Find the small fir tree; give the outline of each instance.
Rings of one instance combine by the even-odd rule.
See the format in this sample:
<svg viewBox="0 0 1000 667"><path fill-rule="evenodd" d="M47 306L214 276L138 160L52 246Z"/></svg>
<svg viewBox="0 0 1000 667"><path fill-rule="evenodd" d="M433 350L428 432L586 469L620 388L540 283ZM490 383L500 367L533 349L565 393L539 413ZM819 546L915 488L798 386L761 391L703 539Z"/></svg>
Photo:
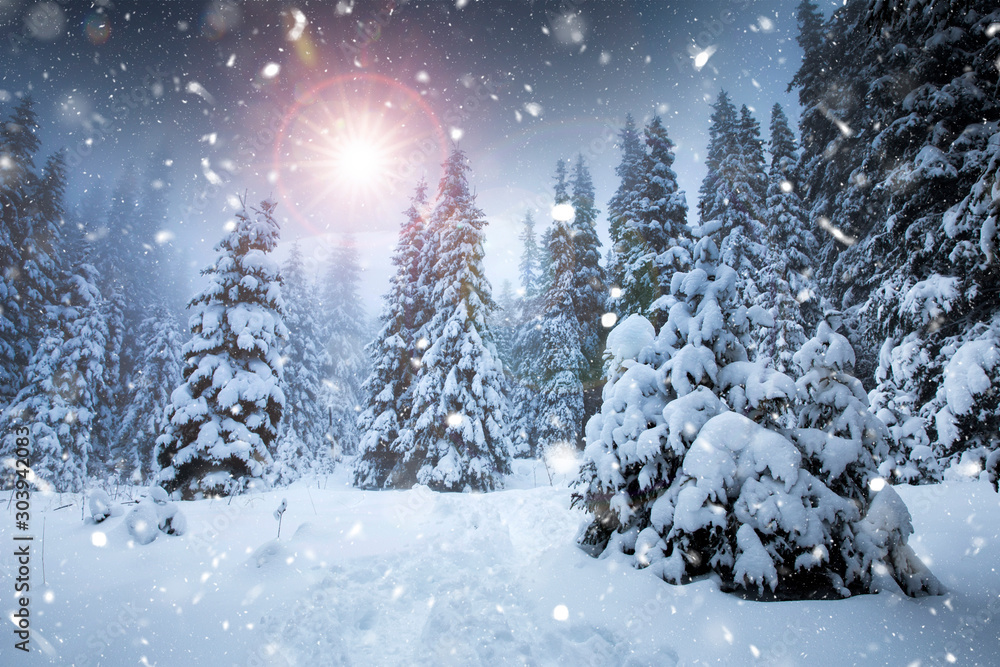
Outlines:
<svg viewBox="0 0 1000 667"><path fill-rule="evenodd" d="M191 340L184 345L184 381L173 393L167 410L168 428L157 440L156 458L163 487L186 498L231 494L250 484L259 484L272 461L272 449L286 401L280 385L281 375L280 342L289 335L283 321L284 308L278 266L269 255L278 243L279 227L273 216L276 204L266 199L251 213L244 207L238 215L235 227L216 247L220 257L202 273L209 278L209 286L190 302L194 313L190 319Z"/></svg>

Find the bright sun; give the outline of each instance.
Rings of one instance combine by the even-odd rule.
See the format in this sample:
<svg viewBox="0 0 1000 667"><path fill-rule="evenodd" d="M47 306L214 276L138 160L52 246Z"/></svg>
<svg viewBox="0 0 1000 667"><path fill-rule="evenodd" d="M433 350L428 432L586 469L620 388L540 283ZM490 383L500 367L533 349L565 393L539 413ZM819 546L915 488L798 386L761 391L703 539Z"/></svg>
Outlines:
<svg viewBox="0 0 1000 667"><path fill-rule="evenodd" d="M300 94L298 103L284 118L273 150L271 174L288 211L308 227L317 222L327 223L334 217L342 224L372 219L373 215L394 214L400 193L407 193L421 175L435 174L446 157L447 139L433 111L420 94L394 80L368 73L338 76Z"/></svg>
<svg viewBox="0 0 1000 667"><path fill-rule="evenodd" d="M333 158L337 178L355 190L364 189L371 186L373 182L379 181L383 171L389 167L390 157L384 149L376 144L364 138L356 137L345 139L335 152Z"/></svg>

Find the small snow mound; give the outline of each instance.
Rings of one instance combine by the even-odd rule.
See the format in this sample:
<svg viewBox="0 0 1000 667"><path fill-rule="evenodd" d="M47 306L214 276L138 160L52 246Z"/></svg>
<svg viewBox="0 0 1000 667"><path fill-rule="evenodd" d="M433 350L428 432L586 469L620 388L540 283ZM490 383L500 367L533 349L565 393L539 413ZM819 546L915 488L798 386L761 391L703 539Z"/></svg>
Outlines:
<svg viewBox="0 0 1000 667"><path fill-rule="evenodd" d="M100 523L112 516L112 501L108 494L102 489L95 489L90 492L89 503L90 512L94 523Z"/></svg>
<svg viewBox="0 0 1000 667"><path fill-rule="evenodd" d="M182 535L186 532L187 526L186 517L180 510L176 504L170 502L155 506L158 518L158 527L161 532L170 535Z"/></svg>
<svg viewBox="0 0 1000 667"><path fill-rule="evenodd" d="M314 525L308 522L304 522L296 529L292 537L292 541L303 541L315 539L320 533Z"/></svg>
<svg viewBox="0 0 1000 667"><path fill-rule="evenodd" d="M279 561L286 550L282 543L275 539L265 543L253 551L248 560L248 563L253 565L257 568L261 568L273 562Z"/></svg>
<svg viewBox="0 0 1000 667"><path fill-rule="evenodd" d="M966 451L961 454L960 460L954 463L944 471L943 476L946 481L973 481L978 480L985 467L985 452L981 449L974 449L976 450Z"/></svg>
<svg viewBox="0 0 1000 667"><path fill-rule="evenodd" d="M136 543L143 545L153 542L159 534L159 520L154 505L146 503L140 503L131 511L126 519L126 525L129 533Z"/></svg>

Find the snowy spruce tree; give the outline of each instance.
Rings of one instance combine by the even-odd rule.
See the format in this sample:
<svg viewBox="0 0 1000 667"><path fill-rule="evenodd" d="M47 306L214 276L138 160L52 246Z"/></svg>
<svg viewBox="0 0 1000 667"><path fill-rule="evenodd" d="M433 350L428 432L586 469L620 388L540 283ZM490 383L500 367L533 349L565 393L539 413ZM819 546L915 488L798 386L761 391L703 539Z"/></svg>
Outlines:
<svg viewBox="0 0 1000 667"><path fill-rule="evenodd" d="M639 212L641 193L647 174L647 157L633 118L629 113L619 134L620 163L615 170L620 182L608 205L608 215L611 243L607 259L607 274L610 287L608 310L616 313L620 319L649 305L632 300L627 303L620 299L628 279L630 249L636 245L633 230L640 217Z"/></svg>
<svg viewBox="0 0 1000 667"><path fill-rule="evenodd" d="M115 445L110 453L114 459L123 461L126 477L136 484L150 482L158 471L154 456L156 438L168 428L164 408L170 403L172 390L181 384L184 361L181 354L183 339L175 314L165 298L142 323L136 335L137 348L142 351L128 388L130 399L115 432Z"/></svg>
<svg viewBox="0 0 1000 667"><path fill-rule="evenodd" d="M584 384L585 414L589 416L599 405L599 382L602 376L602 356L607 331L600 321L606 310L608 291L605 272L601 264L600 241L595 227L599 212L595 205L595 193L590 172L581 153L574 163L570 180L573 217L571 226L573 255L573 278L574 304L578 320L581 351L588 364L580 377Z"/></svg>
<svg viewBox="0 0 1000 667"><path fill-rule="evenodd" d="M269 255L278 243L279 227L274 218L275 202L264 199L259 209L239 211L234 229L215 247L220 256L204 272L210 284L189 303L193 313L189 322L192 339L183 346L185 361L182 384L173 391L167 410L168 426L155 445L160 480L167 490L187 498L227 495L261 483L272 461L273 446L286 401L280 385L281 375L280 343L289 335L283 321L284 307L278 266Z"/></svg>
<svg viewBox="0 0 1000 667"><path fill-rule="evenodd" d="M0 150L7 158L8 164L0 173L0 405L7 405L25 382L24 371L31 356L37 330L33 331L28 318L29 306L26 302L26 291L22 270L25 261L23 250L29 227L28 210L37 176L34 170L34 158L40 144L35 134L37 123L31 98L27 97L18 104L9 117L0 124Z"/></svg>
<svg viewBox="0 0 1000 667"><path fill-rule="evenodd" d="M421 180L405 213L392 259L395 268L379 319L381 328L366 349L373 363L363 388L366 403L358 419L359 445L354 471L354 485L364 488L400 487L407 483L403 461L413 444L412 406L414 382L426 346L421 333L425 325L428 311L427 294L421 271L427 237L427 223L430 214L426 183Z"/></svg>
<svg viewBox="0 0 1000 667"><path fill-rule="evenodd" d="M798 196L797 147L786 117L780 105L775 104L772 110L770 130L770 148L771 160L764 214L768 240L767 263L760 272L761 291L756 303L769 310L775 324L758 337L758 357L769 361L776 370L787 373L793 369L792 356L806 340L807 315L817 316L819 298L816 292L813 255L817 241L809 228L808 217Z"/></svg>
<svg viewBox="0 0 1000 667"><path fill-rule="evenodd" d="M723 261L737 272L740 298L750 304L759 293L759 272L766 262L766 233L763 217L767 180L758 124L745 106L737 113L727 93L722 90L712 108L709 145L706 160L708 171L699 192L699 211L703 234L711 234L716 240Z"/></svg>
<svg viewBox="0 0 1000 667"><path fill-rule="evenodd" d="M510 467L510 443L506 418L509 409L504 390L503 371L488 323L495 306L482 264L485 221L470 192L466 175L469 168L464 153L456 148L444 164L444 172L428 227L437 239L430 258L433 262L429 276L434 282L427 302L431 316L421 335L429 343L419 366L414 387L412 414L413 444L404 454L396 485L407 486L418 483L440 490L490 490L498 488Z"/></svg>
<svg viewBox="0 0 1000 667"><path fill-rule="evenodd" d="M38 124L33 99L29 96L19 101L6 120L0 124L0 150L5 162L0 174L0 237L3 247L0 251L0 302L0 363L0 405L7 404L26 381L25 371L33 351L40 342L40 336L49 323L49 306L58 302L68 262L64 259L61 229L64 206L63 198L67 177L64 153L58 150L47 158L40 172L36 170L35 159L41 145L37 136Z"/></svg>
<svg viewBox="0 0 1000 667"><path fill-rule="evenodd" d="M85 488L92 456L97 446L96 435L100 404L104 388L107 338L108 332L102 311L103 299L97 287L99 276L93 265L83 263L64 282L65 292L58 303L45 308L48 320L26 371L26 384L3 414L5 438L0 453L2 460L12 456L15 448L13 429L23 425L30 429L33 443L31 467L38 481L37 487L62 492L79 492Z"/></svg>
<svg viewBox="0 0 1000 667"><path fill-rule="evenodd" d="M348 237L334 250L321 290L328 350L331 358L330 372L327 378L328 428L337 459L357 451L359 436L357 421L364 395L362 385L368 372L369 362L364 347L368 338L368 328L362 303L358 292L361 276L357 249L353 237Z"/></svg>
<svg viewBox="0 0 1000 667"><path fill-rule="evenodd" d="M655 116L644 129L645 142L648 152L643 162L643 175L638 191L637 216L624 226L624 233L619 254L624 270L618 304L623 313L638 313L647 316L656 324L661 324L667 314L657 310L657 299L669 293L669 284L674 272L687 269L690 265L690 231L686 223L687 206L684 194L679 188L672 166L674 161L673 145L660 118Z"/></svg>
<svg viewBox="0 0 1000 667"><path fill-rule="evenodd" d="M536 361L542 353L541 317L542 309L542 292L545 280L541 274L541 258L544 253L539 248L534 230L535 221L529 210L525 215L521 234L522 250L519 266L521 286L519 303L509 369L512 380L510 399L515 417L512 421L511 436L515 453L519 456L532 456L537 453L538 405L538 389L540 385L540 368Z"/></svg>
<svg viewBox="0 0 1000 667"><path fill-rule="evenodd" d="M324 335L325 330L319 319L321 313L315 287L305 274L301 251L297 242L292 247L288 259L282 268L282 295L285 306L284 322L289 333L288 340L282 348L283 390L289 408L279 426L274 456L276 473L279 483L289 483L309 472L327 472L333 468L333 438L330 422L329 397L330 391L328 387L331 362Z"/></svg>
<svg viewBox="0 0 1000 667"><path fill-rule="evenodd" d="M873 589L872 572L886 567L909 594L939 591L937 583L921 566L904 542L911 531L908 514L889 498L872 503L855 483L866 483L876 475L866 433L848 429L849 435L810 439L821 431L785 428L799 390L790 378L747 358L749 324L746 307L735 302L738 281L734 269L719 263L719 252L711 238L703 238L695 245L693 270L675 275L671 285L669 316L658 336L649 321L637 315L624 320L609 336L610 379L605 389L603 411L588 423L585 462L574 500L594 516L579 538L582 546L595 555L609 549L631 555L637 567L649 567L669 582L681 583L714 572L726 588L754 596L788 598L842 596ZM829 335L799 356L811 371L836 363L825 355ZM829 394L811 393L800 415L821 415ZM855 424L865 419L845 412L843 420ZM812 386L820 370L802 382ZM814 429L829 426L820 418L813 424ZM846 359L846 353L837 347L836 359ZM813 448L804 452L800 438Z"/></svg>
<svg viewBox="0 0 1000 667"><path fill-rule="evenodd" d="M993 26L1000 20L1000 11L990 2L956 3L949 0L931 0L910 12L902 3L851 2L824 21L814 6L805 13L800 39L807 56L795 81L804 110L801 121L804 193L814 226L831 231L822 237L819 272L826 293L845 314L848 335L858 352L858 376L867 381L877 374L872 406L891 423L900 479L931 482L966 455L969 465L982 467L996 445L995 410L987 405L997 377L990 358L980 353L997 339L995 224L989 212L995 199L993 163L998 144L996 125L1000 120L995 62L1000 41ZM971 345L956 361L954 355Z"/></svg>
<svg viewBox="0 0 1000 667"><path fill-rule="evenodd" d="M582 435L584 412L582 376L590 369L581 347L581 330L576 309L575 268L572 230L568 222L556 220L554 224L547 253L551 259L548 286L542 299L543 314L539 322L541 353L533 362L538 367L539 383L536 402L536 447L540 453L559 445L577 446Z"/></svg>

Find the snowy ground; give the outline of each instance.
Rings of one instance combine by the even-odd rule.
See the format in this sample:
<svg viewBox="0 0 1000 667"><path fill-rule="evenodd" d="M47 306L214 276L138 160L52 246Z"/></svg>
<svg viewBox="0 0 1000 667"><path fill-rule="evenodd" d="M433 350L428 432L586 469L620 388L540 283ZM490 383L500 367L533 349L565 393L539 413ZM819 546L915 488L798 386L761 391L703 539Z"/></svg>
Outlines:
<svg viewBox="0 0 1000 667"><path fill-rule="evenodd" d="M584 514L568 508L569 490L565 485L550 486L544 469L519 461L506 491L482 495L438 494L427 491L365 492L350 488L343 478L316 481L261 495L181 504L189 529L181 538L163 535L147 546L132 544L122 515L97 526L82 522L79 501L71 496L34 497L34 526L45 520L45 587L36 553L31 604L33 653L15 652L9 630L0 637L1 664L118 665L468 665L877 664L1000 664L1000 498L984 483L952 482L930 487L898 489L914 515L916 550L951 591L947 596L912 600L894 590L837 602L753 603L720 592L712 581L673 587L616 559L593 560L574 546L573 539ZM12 597L12 516L0 525L0 573L8 608ZM284 496L289 500L279 541L273 513Z"/></svg>

